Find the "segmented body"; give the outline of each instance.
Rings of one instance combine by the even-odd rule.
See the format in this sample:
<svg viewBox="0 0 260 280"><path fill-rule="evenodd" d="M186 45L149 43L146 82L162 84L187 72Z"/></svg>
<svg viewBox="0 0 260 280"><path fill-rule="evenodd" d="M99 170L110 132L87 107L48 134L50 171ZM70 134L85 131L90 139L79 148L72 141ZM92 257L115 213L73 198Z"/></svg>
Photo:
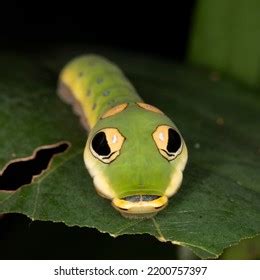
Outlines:
<svg viewBox="0 0 260 280"><path fill-rule="evenodd" d="M87 55L75 59L68 64L63 70L60 75L60 87L58 91L61 97L70 103L72 103L77 113L80 114L85 123L84 125L89 131L94 126L103 113L121 103L138 102L142 101L135 89L122 72L117 66L104 58L94 55Z"/></svg>
<svg viewBox="0 0 260 280"><path fill-rule="evenodd" d="M133 86L117 66L105 58L94 55L86 55L74 59L63 68L60 74L58 92L62 99L71 104L74 110L80 117L82 124L89 130L89 134L84 153L84 161L87 168L94 180L94 184L98 193L102 196L111 200L113 206L125 216L130 217L148 217L163 209L167 204L169 199L178 189L182 181L182 172L185 167L188 155L185 143L175 124L164 114L154 106L144 103Z"/></svg>

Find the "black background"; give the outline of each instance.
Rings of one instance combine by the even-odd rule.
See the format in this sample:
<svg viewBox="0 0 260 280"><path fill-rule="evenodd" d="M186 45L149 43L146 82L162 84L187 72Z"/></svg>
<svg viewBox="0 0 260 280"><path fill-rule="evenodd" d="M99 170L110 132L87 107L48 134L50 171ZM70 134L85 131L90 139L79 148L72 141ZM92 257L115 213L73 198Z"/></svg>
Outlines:
<svg viewBox="0 0 260 280"><path fill-rule="evenodd" d="M169 7L163 7L157 2L154 6L150 3L143 7L127 2L120 2L116 7L111 7L109 3L98 2L96 7L92 2L40 2L35 1L29 4L24 1L9 1L0 5L0 48L14 51L44 49L54 44L64 45L69 44L87 44L111 47L129 51L134 51L178 61L184 61L192 22L192 15L195 5L195 1L173 1ZM162 243L147 235L137 236L123 236L115 239L106 234L102 234L92 229L83 229L76 227L69 228L60 223L40 222L33 222L21 215L15 214L10 214L0 217L0 258L5 259L105 259L119 259L123 258L130 259L173 259L177 257L176 247L169 243Z"/></svg>
<svg viewBox="0 0 260 280"><path fill-rule="evenodd" d="M34 48L35 44L44 48L47 45L55 43L65 45L69 43L79 43L94 44L104 46L110 46L127 50L135 51L172 58L178 60L182 60L185 55L192 18L192 13L196 4L195 0L185 0L181 1L173 1L169 7L161 6L159 2L146 4L148 6L135 5L127 1L121 2L116 6L112 7L109 3L100 1L93 5L94 2L86 1L77 2L65 1L34 1L29 4L28 1L9 1L6 3L1 2L0 11L0 42L2 47L6 47L18 50L23 47L26 48Z"/></svg>

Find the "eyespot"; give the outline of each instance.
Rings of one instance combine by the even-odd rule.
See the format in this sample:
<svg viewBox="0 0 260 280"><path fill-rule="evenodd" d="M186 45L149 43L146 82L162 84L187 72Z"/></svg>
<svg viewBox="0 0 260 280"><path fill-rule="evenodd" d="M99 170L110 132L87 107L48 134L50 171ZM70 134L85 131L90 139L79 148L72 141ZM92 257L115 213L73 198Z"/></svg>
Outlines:
<svg viewBox="0 0 260 280"><path fill-rule="evenodd" d="M169 126L165 125L160 125L162 126L157 127L153 134L153 138L158 149L162 156L166 158L166 159L170 161L177 157L177 155L181 153L183 144L183 140L182 140L181 136L177 130Z"/></svg>
<svg viewBox="0 0 260 280"><path fill-rule="evenodd" d="M106 128L97 132L93 137L90 143L90 148L91 152L96 158L105 163L109 163L116 159L116 158L120 153L121 148L125 139L123 135L115 128Z"/></svg>

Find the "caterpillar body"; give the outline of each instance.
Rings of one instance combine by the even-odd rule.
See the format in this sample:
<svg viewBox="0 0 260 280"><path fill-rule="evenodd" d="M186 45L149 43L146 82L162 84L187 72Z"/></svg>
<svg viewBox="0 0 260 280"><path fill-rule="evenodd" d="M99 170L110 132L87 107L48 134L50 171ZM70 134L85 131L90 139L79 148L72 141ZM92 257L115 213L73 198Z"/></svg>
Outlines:
<svg viewBox="0 0 260 280"><path fill-rule="evenodd" d="M145 103L137 93L134 87L116 65L104 57L96 55L84 55L75 58L66 64L59 75L58 94L64 101L72 105L75 113L79 114L81 122L89 133L83 156L85 165L93 179L94 185L98 194L112 201L112 206L125 217L136 218L150 217L167 206L169 198L174 195L182 183L183 173L188 157L187 147L180 132L174 123L160 110L152 105Z"/></svg>

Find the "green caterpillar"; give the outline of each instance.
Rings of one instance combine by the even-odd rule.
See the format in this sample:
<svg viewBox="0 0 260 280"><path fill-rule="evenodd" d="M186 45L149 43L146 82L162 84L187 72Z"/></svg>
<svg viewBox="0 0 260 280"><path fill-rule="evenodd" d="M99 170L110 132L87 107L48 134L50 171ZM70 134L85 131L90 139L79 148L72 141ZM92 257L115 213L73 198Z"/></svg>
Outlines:
<svg viewBox="0 0 260 280"><path fill-rule="evenodd" d="M154 106L144 103L132 85L117 66L105 58L95 55L85 55L76 58L69 62L62 70L59 77L58 94L63 100L72 105L74 110L80 117L81 122L89 132L84 152L84 162L93 179L96 190L98 194L112 201L113 207L126 217L134 218L145 217L150 217L164 208L168 202L168 198L175 194L181 184L184 170L188 156L188 152L184 140L176 126L166 115Z"/></svg>

